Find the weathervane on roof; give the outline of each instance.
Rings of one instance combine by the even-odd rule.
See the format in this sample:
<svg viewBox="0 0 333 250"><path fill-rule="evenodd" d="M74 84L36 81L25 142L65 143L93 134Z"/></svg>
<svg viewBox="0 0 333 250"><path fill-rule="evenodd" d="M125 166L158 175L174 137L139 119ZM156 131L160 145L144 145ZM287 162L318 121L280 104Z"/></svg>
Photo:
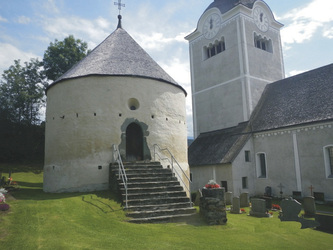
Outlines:
<svg viewBox="0 0 333 250"><path fill-rule="evenodd" d="M118 2L113 2L115 3L113 4L118 6L119 14L120 16L121 8L126 6L124 5L126 4L122 4L121 1L122 0L118 0Z"/></svg>

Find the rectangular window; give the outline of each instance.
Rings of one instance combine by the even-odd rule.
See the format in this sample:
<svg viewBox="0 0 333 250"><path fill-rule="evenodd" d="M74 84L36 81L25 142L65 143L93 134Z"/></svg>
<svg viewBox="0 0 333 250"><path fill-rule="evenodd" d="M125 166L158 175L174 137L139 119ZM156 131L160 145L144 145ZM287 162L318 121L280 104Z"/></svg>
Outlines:
<svg viewBox="0 0 333 250"><path fill-rule="evenodd" d="M333 175L333 147L329 147L328 150L329 159L329 163L331 175Z"/></svg>
<svg viewBox="0 0 333 250"><path fill-rule="evenodd" d="M225 192L228 192L228 188L227 181L221 181L221 187L225 188Z"/></svg>
<svg viewBox="0 0 333 250"><path fill-rule="evenodd" d="M257 166L256 170L257 168L257 177L260 178L266 178L267 176L267 170L266 161L266 157L264 153L258 153L257 155L257 159L256 164Z"/></svg>
<svg viewBox="0 0 333 250"><path fill-rule="evenodd" d="M246 177L242 177L242 187L243 189L247 189L248 187L248 178Z"/></svg>
<svg viewBox="0 0 333 250"><path fill-rule="evenodd" d="M245 151L245 162L250 162L251 161L250 158L250 151L246 150Z"/></svg>
<svg viewBox="0 0 333 250"><path fill-rule="evenodd" d="M333 145L329 145L329 146L324 147L324 151L325 169L327 178L333 178Z"/></svg>

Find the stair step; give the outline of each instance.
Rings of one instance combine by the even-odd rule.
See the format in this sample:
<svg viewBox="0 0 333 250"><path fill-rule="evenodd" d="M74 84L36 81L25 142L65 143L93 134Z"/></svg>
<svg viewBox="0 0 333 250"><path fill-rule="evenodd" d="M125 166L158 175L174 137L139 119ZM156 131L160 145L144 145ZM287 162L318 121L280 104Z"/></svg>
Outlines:
<svg viewBox="0 0 333 250"><path fill-rule="evenodd" d="M181 202L185 202L189 201L188 197L164 197L162 198L154 198L148 199L150 198L142 199L127 200L128 205L159 205L171 203Z"/></svg>
<svg viewBox="0 0 333 250"><path fill-rule="evenodd" d="M185 208L191 207L191 205L189 201L185 202L181 202L164 204L159 204L158 206L154 205L139 205L133 206L129 205L127 209L130 211L139 211L160 210L170 209Z"/></svg>
<svg viewBox="0 0 333 250"><path fill-rule="evenodd" d="M148 193L161 192L178 191L183 191L183 186L182 188L179 184L178 186L169 186L153 187L149 187L143 188L139 187L133 188L128 188L127 190L128 194L137 193ZM125 193L125 189L123 188L120 189L121 193Z"/></svg>
<svg viewBox="0 0 333 250"><path fill-rule="evenodd" d="M169 169L161 168L163 169L126 169L126 176L137 175L173 175L172 171ZM113 170L114 173L117 177L119 171L117 170Z"/></svg>
<svg viewBox="0 0 333 250"><path fill-rule="evenodd" d="M142 187L143 188L152 187L156 187L171 186L180 185L178 181L161 181L157 182L145 182L141 183L139 182L127 183L127 187L130 188ZM119 183L120 187L122 188L124 185L123 183Z"/></svg>
<svg viewBox="0 0 333 250"><path fill-rule="evenodd" d="M196 209L191 206L191 202L183 188L180 184L178 180L174 175L171 169L167 168L163 168L161 164L157 162L148 163L140 162L138 163L124 163L127 179L127 216L133 218L129 222L142 223L148 223L168 221L177 218L185 218L196 213ZM119 171L118 166L114 165L111 168L113 179L118 182L118 187L121 193L124 203L126 198L124 185L118 175Z"/></svg>
<svg viewBox="0 0 333 250"><path fill-rule="evenodd" d="M159 216L153 217L141 218L137 218L129 220L128 222L141 224L144 223L152 223L169 222L173 220L177 220L181 218L187 218L192 216L195 214L187 214L183 215L177 215Z"/></svg>
<svg viewBox="0 0 333 250"><path fill-rule="evenodd" d="M124 167L126 170L129 169L141 168L144 169L162 169L163 167L160 163L152 162L148 163L123 163ZM113 164L115 165L111 165L112 170L113 169L117 169L119 168L118 164Z"/></svg>
<svg viewBox="0 0 333 250"><path fill-rule="evenodd" d="M162 182L173 181L177 181L177 178L172 176L162 176L148 177L144 176L138 177L131 177L127 176L127 179L128 183L135 183L152 182ZM120 179L118 179L118 181L123 181Z"/></svg>
<svg viewBox="0 0 333 250"><path fill-rule="evenodd" d="M131 177L144 176L148 177L163 176L174 176L174 175L171 171L167 169L162 169L164 170L155 171L157 170L149 171L142 171L144 172L136 171L127 171L126 174L127 177ZM118 173L116 175L118 178Z"/></svg>
<svg viewBox="0 0 333 250"><path fill-rule="evenodd" d="M169 192L163 192L145 193L136 193L128 194L128 200L133 200L149 198L150 199L164 198L168 198L175 197L173 198L183 197L187 197L185 191L173 191ZM126 196L126 194L122 194L123 198L124 200Z"/></svg>
<svg viewBox="0 0 333 250"><path fill-rule="evenodd" d="M160 216L179 215L191 214L196 213L196 209L194 208L189 207L185 208L171 209L162 210L158 210L140 211L128 212L127 215L128 217L137 218L157 217Z"/></svg>

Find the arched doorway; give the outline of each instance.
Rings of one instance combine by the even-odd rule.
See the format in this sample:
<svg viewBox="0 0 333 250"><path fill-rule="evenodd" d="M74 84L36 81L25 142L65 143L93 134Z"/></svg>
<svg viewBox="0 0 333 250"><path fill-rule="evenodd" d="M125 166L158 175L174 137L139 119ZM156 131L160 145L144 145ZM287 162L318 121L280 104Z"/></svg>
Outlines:
<svg viewBox="0 0 333 250"><path fill-rule="evenodd" d="M129 161L136 161L143 160L143 133L141 128L138 124L134 123L130 123L132 124L129 124L126 130L126 160Z"/></svg>

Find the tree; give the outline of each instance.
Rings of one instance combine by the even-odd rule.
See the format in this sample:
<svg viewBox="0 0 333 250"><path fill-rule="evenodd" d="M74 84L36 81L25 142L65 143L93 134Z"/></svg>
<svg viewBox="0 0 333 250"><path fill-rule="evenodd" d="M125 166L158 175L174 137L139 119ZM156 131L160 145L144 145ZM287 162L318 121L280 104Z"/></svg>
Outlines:
<svg viewBox="0 0 333 250"><path fill-rule="evenodd" d="M44 54L43 63L46 75L49 79L54 81L67 71L76 63L85 57L89 53L87 43L82 41L79 39L75 40L74 36L70 35L70 36L64 39L64 41L58 41L57 38L53 44L52 41Z"/></svg>
<svg viewBox="0 0 333 250"><path fill-rule="evenodd" d="M44 90L47 83L45 75L44 75L41 62L37 59L30 59L30 62L25 62L23 67L19 60L15 60L14 65L10 66L8 70L5 70L1 77L3 78L0 82L0 114L2 115L2 119L5 119L15 123L30 124L39 124L40 120L40 110L44 103Z"/></svg>

